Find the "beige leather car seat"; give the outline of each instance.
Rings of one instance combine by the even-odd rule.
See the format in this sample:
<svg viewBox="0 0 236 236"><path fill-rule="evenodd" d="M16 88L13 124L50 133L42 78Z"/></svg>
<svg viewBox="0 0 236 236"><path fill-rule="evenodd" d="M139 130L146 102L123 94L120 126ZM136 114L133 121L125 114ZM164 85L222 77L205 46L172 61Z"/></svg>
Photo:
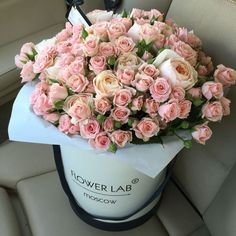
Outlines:
<svg viewBox="0 0 236 236"><path fill-rule="evenodd" d="M185 236L189 235L194 236L232 236L236 235L236 169L235 165L236 157L236 143L234 138L236 111L236 88L230 91L229 96L232 100L232 113L230 117L225 118L221 124L217 124L213 126L214 136L206 146L195 145L192 150L181 152L175 166L174 175L165 190L161 204L156 215L143 225L135 229L123 232L112 233L99 230L87 225L74 214L61 187L53 161L52 148L47 145L17 143L13 142L2 144L0 148L0 188L0 235L9 236L27 235L40 236L63 236L67 235L98 236L120 235L125 236L158 235ZM235 37L236 29L233 25L236 20L236 6L232 1L222 0L173 0L169 8L169 1L163 9L169 9L167 17L172 17L177 23L195 31L203 40L204 46L210 55L214 56L215 62L222 62L227 65L235 67L236 51ZM158 8L159 3L161 7L164 1L152 1L149 7ZM129 6L133 5L138 8L138 1L134 0L124 1ZM94 1L88 5L94 7Z"/></svg>

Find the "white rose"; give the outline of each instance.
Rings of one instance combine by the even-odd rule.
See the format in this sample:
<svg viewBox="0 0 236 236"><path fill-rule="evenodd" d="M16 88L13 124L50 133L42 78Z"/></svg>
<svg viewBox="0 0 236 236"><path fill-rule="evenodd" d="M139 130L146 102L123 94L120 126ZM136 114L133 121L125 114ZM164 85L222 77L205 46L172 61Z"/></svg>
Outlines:
<svg viewBox="0 0 236 236"><path fill-rule="evenodd" d="M92 11L88 13L87 12L87 17L88 17L92 24L94 24L98 22L106 21L110 21L111 20L113 16L113 12L112 11L100 10L96 10Z"/></svg>
<svg viewBox="0 0 236 236"><path fill-rule="evenodd" d="M97 95L97 97L101 97L105 96L106 97L110 97L114 95L115 91L121 88L121 84L120 86L119 81L117 78L112 72L112 71L107 70L100 73L94 78L93 82L95 91Z"/></svg>
<svg viewBox="0 0 236 236"><path fill-rule="evenodd" d="M160 75L168 79L173 87L175 86L179 86L185 89L186 90L192 88L197 81L198 75L194 68L186 61L182 58L172 58L165 61L161 64L160 64L158 68L160 71Z"/></svg>

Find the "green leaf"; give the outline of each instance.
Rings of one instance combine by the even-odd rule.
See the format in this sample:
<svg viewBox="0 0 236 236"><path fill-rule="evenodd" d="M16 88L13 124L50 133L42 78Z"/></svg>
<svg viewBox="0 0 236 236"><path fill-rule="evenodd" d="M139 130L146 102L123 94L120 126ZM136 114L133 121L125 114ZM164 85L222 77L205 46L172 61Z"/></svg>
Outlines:
<svg viewBox="0 0 236 236"><path fill-rule="evenodd" d="M130 117L128 120L128 124L131 128L135 120L135 118Z"/></svg>
<svg viewBox="0 0 236 236"><path fill-rule="evenodd" d="M99 123L100 124L101 124L105 121L106 117L106 116L99 114L99 116L98 114L96 118Z"/></svg>
<svg viewBox="0 0 236 236"><path fill-rule="evenodd" d="M202 99L198 98L194 100L193 101L193 105L197 107L198 107L204 103L204 101Z"/></svg>
<svg viewBox="0 0 236 236"><path fill-rule="evenodd" d="M147 64L153 64L153 62L154 62L156 58L152 58L152 59L147 60Z"/></svg>
<svg viewBox="0 0 236 236"><path fill-rule="evenodd" d="M114 122L114 127L117 129L121 128L122 125L121 122L117 121Z"/></svg>
<svg viewBox="0 0 236 236"><path fill-rule="evenodd" d="M56 101L54 104L54 105L57 110L61 110L63 108L64 102L65 101L59 100L61 101Z"/></svg>
<svg viewBox="0 0 236 236"><path fill-rule="evenodd" d="M190 140L185 140L184 143L185 148L190 149L192 146L192 141Z"/></svg>
<svg viewBox="0 0 236 236"><path fill-rule="evenodd" d="M32 48L33 55L36 56L38 53L35 48Z"/></svg>
<svg viewBox="0 0 236 236"><path fill-rule="evenodd" d="M109 56L111 57L108 57L107 63L111 66L115 65L116 59L114 56Z"/></svg>
<svg viewBox="0 0 236 236"><path fill-rule="evenodd" d="M40 74L41 73L37 73L32 81L35 81L39 78Z"/></svg>
<svg viewBox="0 0 236 236"><path fill-rule="evenodd" d="M29 54L26 54L29 59L29 60L34 61L35 59L35 55L31 54L33 55Z"/></svg>
<svg viewBox="0 0 236 236"><path fill-rule="evenodd" d="M150 19L150 23L152 26L155 22L156 21L158 20L158 17L152 16L151 21Z"/></svg>
<svg viewBox="0 0 236 236"><path fill-rule="evenodd" d="M58 83L58 81L54 79L48 78L47 79L47 80L49 84Z"/></svg>
<svg viewBox="0 0 236 236"><path fill-rule="evenodd" d="M115 153L117 151L117 147L116 144L112 143L109 145L108 151L113 152L111 153Z"/></svg>
<svg viewBox="0 0 236 236"><path fill-rule="evenodd" d="M180 125L181 128L184 129L188 129L189 127L189 122L185 121L182 121Z"/></svg>
<svg viewBox="0 0 236 236"><path fill-rule="evenodd" d="M87 38L88 34L88 33L85 29L84 27L81 33L82 38L85 39Z"/></svg>
<svg viewBox="0 0 236 236"><path fill-rule="evenodd" d="M127 18L129 14L127 10L126 12L126 9L124 9L121 14L122 19L123 18Z"/></svg>

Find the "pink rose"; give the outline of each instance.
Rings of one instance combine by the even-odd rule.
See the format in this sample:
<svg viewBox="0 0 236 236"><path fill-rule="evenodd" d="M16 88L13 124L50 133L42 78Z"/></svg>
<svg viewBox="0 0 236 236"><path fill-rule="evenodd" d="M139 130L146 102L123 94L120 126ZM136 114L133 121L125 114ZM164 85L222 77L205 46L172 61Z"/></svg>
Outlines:
<svg viewBox="0 0 236 236"><path fill-rule="evenodd" d="M223 96L223 87L221 83L213 82L209 81L211 82L205 82L202 87L202 93L207 99L208 100L209 100L214 97L215 98L219 99L220 98Z"/></svg>
<svg viewBox="0 0 236 236"><path fill-rule="evenodd" d="M155 47L158 49L159 49L163 48L166 40L166 37L162 34L160 34L158 33L155 41L154 42Z"/></svg>
<svg viewBox="0 0 236 236"><path fill-rule="evenodd" d="M80 128L78 124L76 125L71 125L71 126L68 131L69 134L74 135L78 135L80 131Z"/></svg>
<svg viewBox="0 0 236 236"><path fill-rule="evenodd" d="M85 120L84 120L79 123L80 129L80 134L82 138L89 139L94 139L99 132L100 130L100 126L97 120L93 119L87 119Z"/></svg>
<svg viewBox="0 0 236 236"><path fill-rule="evenodd" d="M160 21L155 21L153 26L156 28L157 32L161 33L162 34L167 37L169 37L172 33L173 35L173 31L172 27L165 23Z"/></svg>
<svg viewBox="0 0 236 236"><path fill-rule="evenodd" d="M218 101L214 101L216 102L209 102L205 104L202 108L202 118L204 118L204 117L211 121L218 121L222 119L223 113L223 109L222 104Z"/></svg>
<svg viewBox="0 0 236 236"><path fill-rule="evenodd" d="M99 54L103 56L107 57L115 55L115 48L113 44L114 43L108 42L102 42L101 44L100 42L99 49Z"/></svg>
<svg viewBox="0 0 236 236"><path fill-rule="evenodd" d="M115 92L113 101L114 105L119 106L126 106L130 103L132 98L132 94L130 90L126 89L120 89Z"/></svg>
<svg viewBox="0 0 236 236"><path fill-rule="evenodd" d="M86 55L91 57L96 55L98 53L99 47L99 39L98 37L93 35L89 35L85 40L84 44L85 48Z"/></svg>
<svg viewBox="0 0 236 236"><path fill-rule="evenodd" d="M89 83L87 79L84 75L80 74L76 74L78 75L73 75L69 77L66 81L66 85L73 91L78 93L83 92L88 84Z"/></svg>
<svg viewBox="0 0 236 236"><path fill-rule="evenodd" d="M80 43L76 42L72 44L71 53L76 56L79 56L84 55L84 48L82 43Z"/></svg>
<svg viewBox="0 0 236 236"><path fill-rule="evenodd" d="M64 100L68 95L67 89L63 86L62 86L57 83L54 83L50 86L48 96L51 103L54 103L58 101Z"/></svg>
<svg viewBox="0 0 236 236"><path fill-rule="evenodd" d="M200 124L202 125L197 125L193 128L196 130L192 132L192 136L195 141L201 144L205 144L206 141L211 137L212 133L211 129L205 124Z"/></svg>
<svg viewBox="0 0 236 236"><path fill-rule="evenodd" d="M175 100L171 101L168 101L170 102L164 104L159 107L158 112L160 116L165 122L169 122L174 120L179 117L180 113L180 108L178 102Z"/></svg>
<svg viewBox="0 0 236 236"><path fill-rule="evenodd" d="M69 130L72 125L71 122L71 118L67 115L65 114L61 116L59 120L59 125L58 127L59 131L63 132L67 134L69 133Z"/></svg>
<svg viewBox="0 0 236 236"><path fill-rule="evenodd" d="M66 41L70 36L70 31L69 33L67 29L64 29L56 35L56 38L57 42Z"/></svg>
<svg viewBox="0 0 236 236"><path fill-rule="evenodd" d="M33 63L32 61L28 61L23 67L21 71L20 75L22 79L21 83L22 82L23 83L24 82L28 82L32 81L35 77L36 75L33 71Z"/></svg>
<svg viewBox="0 0 236 236"><path fill-rule="evenodd" d="M24 55L16 55L15 58L15 64L18 68L22 69L24 65L25 64L29 61L28 57Z"/></svg>
<svg viewBox="0 0 236 236"><path fill-rule="evenodd" d="M65 67L66 65L70 65L75 59L76 58L72 55L68 53L63 53L65 54L61 54L58 60L55 64L60 65L58 66Z"/></svg>
<svg viewBox="0 0 236 236"><path fill-rule="evenodd" d="M186 60L193 66L195 66L197 61L197 55L196 51L192 49L189 45L181 41L174 43L173 47L172 48L174 51Z"/></svg>
<svg viewBox="0 0 236 236"><path fill-rule="evenodd" d="M108 35L107 30L108 26L108 22L104 22L106 21L102 22L99 22L91 26L91 30L93 31L93 34L99 37L101 41L107 41L108 39Z"/></svg>
<svg viewBox="0 0 236 236"><path fill-rule="evenodd" d="M73 95L67 98L64 104L63 109L66 112L73 118L73 124L77 124L76 123L89 118L91 117L92 113L91 107L93 103L93 99L91 94L88 94L82 93L78 95Z"/></svg>
<svg viewBox="0 0 236 236"><path fill-rule="evenodd" d="M134 48L135 47L135 43L133 42L132 38L124 36L120 36L115 42L115 43L119 50L123 53L131 52Z"/></svg>
<svg viewBox="0 0 236 236"><path fill-rule="evenodd" d="M176 35L172 34L167 38L166 37L165 46L172 47L173 47L173 45L177 43L178 41L179 43L179 39Z"/></svg>
<svg viewBox="0 0 236 236"><path fill-rule="evenodd" d="M154 99L148 98L145 101L144 105L145 111L145 112L149 114L150 117L154 118L157 114L158 109L159 107L159 103L157 103Z"/></svg>
<svg viewBox="0 0 236 236"><path fill-rule="evenodd" d="M90 70L93 70L95 74L98 74L106 69L106 58L103 56L95 56L91 58L90 61Z"/></svg>
<svg viewBox="0 0 236 236"><path fill-rule="evenodd" d="M111 109L111 103L108 98L104 97L105 98L96 98L95 101L95 110L99 113L104 115L107 112Z"/></svg>
<svg viewBox="0 0 236 236"><path fill-rule="evenodd" d="M147 51L145 51L142 57L142 60L146 61L154 57L153 56L153 55Z"/></svg>
<svg viewBox="0 0 236 236"><path fill-rule="evenodd" d="M177 27L177 31L176 34L178 38L182 41L186 43L188 39L188 30L187 29L183 27L184 28L179 27L178 29Z"/></svg>
<svg viewBox="0 0 236 236"><path fill-rule="evenodd" d="M110 136L111 139L117 146L122 148L123 147L128 143L132 141L132 132L129 131L117 130L113 132Z"/></svg>
<svg viewBox="0 0 236 236"><path fill-rule="evenodd" d="M235 84L236 82L236 71L230 68L223 66L225 65L220 64L219 66L218 64L216 71L215 69L214 75L215 81L221 83L225 86L230 86Z"/></svg>
<svg viewBox="0 0 236 236"><path fill-rule="evenodd" d="M157 19L159 20L157 21L163 21L163 14L161 12L156 9L151 9L150 14L150 19L154 17Z"/></svg>
<svg viewBox="0 0 236 236"><path fill-rule="evenodd" d="M170 97L171 99L175 99L180 101L184 99L185 97L185 90L181 87L175 86L177 87L173 87L172 89L172 93L171 91Z"/></svg>
<svg viewBox="0 0 236 236"><path fill-rule="evenodd" d="M108 117L108 119L107 117L103 124L103 129L107 132L112 132L114 129L114 119L113 121L112 117Z"/></svg>
<svg viewBox="0 0 236 236"><path fill-rule="evenodd" d="M48 97L44 94L38 94L40 95L36 98L35 99L34 103L32 107L33 110L35 114L39 116L44 115L47 113L48 113L48 111L52 109L52 104L50 102Z"/></svg>
<svg viewBox="0 0 236 236"><path fill-rule="evenodd" d="M76 57L74 61L69 65L69 71L71 75L83 74L84 76L85 72L85 62L83 57Z"/></svg>
<svg viewBox="0 0 236 236"><path fill-rule="evenodd" d="M135 73L133 69L131 69L127 68L123 70L119 69L117 72L117 77L121 83L125 84L126 85L130 85L134 78Z"/></svg>
<svg viewBox="0 0 236 236"><path fill-rule="evenodd" d="M124 24L126 28L126 32L127 31L131 28L132 24L132 20L129 18L115 18L111 20L113 21L111 22L116 22L114 21L119 22L120 22Z"/></svg>
<svg viewBox="0 0 236 236"><path fill-rule="evenodd" d="M200 98L202 98L202 95L201 88L197 87L198 88L192 88L188 90L187 91L188 94L192 96L191 97L195 99Z"/></svg>
<svg viewBox="0 0 236 236"><path fill-rule="evenodd" d="M151 86L150 88L150 92L152 96L152 98L158 102L164 102L168 99L169 99L171 92L171 87L168 81L164 78L162 78L158 77Z"/></svg>
<svg viewBox="0 0 236 236"><path fill-rule="evenodd" d="M139 96L137 97L132 100L132 104L131 109L133 111L140 111L142 108L144 103L143 98L143 96Z"/></svg>
<svg viewBox="0 0 236 236"><path fill-rule="evenodd" d="M139 67L139 71L141 71L147 75L153 78L154 78L159 74L159 70L152 64L144 64Z"/></svg>
<svg viewBox="0 0 236 236"><path fill-rule="evenodd" d="M89 144L95 149L101 150L105 151L108 150L111 143L110 139L107 134L106 132L102 132L97 135L96 135L95 139L91 139L89 140Z"/></svg>
<svg viewBox="0 0 236 236"><path fill-rule="evenodd" d="M144 39L147 44L151 43L152 42L156 41L156 40L158 37L158 33L155 27L149 24L145 24L141 26L141 29L140 34L142 39Z"/></svg>
<svg viewBox="0 0 236 236"><path fill-rule="evenodd" d="M69 53L67 54L71 53L72 49L72 43L69 41L62 41L56 44L56 46L57 52L61 54L64 53Z"/></svg>
<svg viewBox="0 0 236 236"><path fill-rule="evenodd" d="M188 117L191 110L192 102L188 100L183 100L179 102L180 113L178 117L178 118L182 119L186 119Z"/></svg>
<svg viewBox="0 0 236 236"><path fill-rule="evenodd" d="M201 48L202 44L202 43L199 37L196 36L193 32L189 32L188 35L187 42L192 48L197 49Z"/></svg>
<svg viewBox="0 0 236 236"><path fill-rule="evenodd" d="M157 135L159 131L160 130L159 125L157 120L154 120L150 118L147 118L145 117L136 125L134 129L136 137L139 137L137 138L141 139L146 142L152 137Z"/></svg>
<svg viewBox="0 0 236 236"><path fill-rule="evenodd" d="M111 115L113 119L122 123L123 124L128 122L128 119L130 114L130 110L128 108L124 107L117 107L111 110Z"/></svg>
<svg viewBox="0 0 236 236"><path fill-rule="evenodd" d="M88 81L88 84L85 90L86 93L90 93L95 94L95 88L94 90L93 80L95 76L95 74L94 73L90 73L90 75L89 73L87 77Z"/></svg>
<svg viewBox="0 0 236 236"><path fill-rule="evenodd" d="M49 121L49 122L54 124L58 123L60 116L60 114L53 112L54 113L50 113L46 114L43 116L44 120Z"/></svg>
<svg viewBox="0 0 236 236"><path fill-rule="evenodd" d="M43 70L53 65L54 61L54 57L49 54L45 53L40 53L42 54L37 54L35 58L35 62L33 66L33 69L34 73L39 73L43 72Z"/></svg>
<svg viewBox="0 0 236 236"><path fill-rule="evenodd" d="M136 19L137 18L141 18L142 17L142 13L143 11L141 9L133 8L131 12L130 17Z"/></svg>
<svg viewBox="0 0 236 236"><path fill-rule="evenodd" d="M64 68L60 68L60 70L58 72L57 77L58 75L58 80L61 81L65 82L72 74L70 72L69 66L65 66Z"/></svg>
<svg viewBox="0 0 236 236"><path fill-rule="evenodd" d="M108 36L110 41L113 41L126 33L126 28L124 24L120 22L116 22L114 23L110 23L110 25L108 27Z"/></svg>
<svg viewBox="0 0 236 236"><path fill-rule="evenodd" d="M198 75L201 76L206 76L208 74L208 70L206 66L202 65L199 65L197 68Z"/></svg>
<svg viewBox="0 0 236 236"><path fill-rule="evenodd" d="M34 55L35 47L35 46L31 41L30 43L26 43L22 46L20 51L20 55L24 55L28 56L27 55L31 56Z"/></svg>
<svg viewBox="0 0 236 236"><path fill-rule="evenodd" d="M144 92L148 91L148 90L152 84L153 84L154 80L153 78L145 74L143 74L137 73L135 77L135 80L131 82L131 85L135 87L139 91Z"/></svg>
<svg viewBox="0 0 236 236"><path fill-rule="evenodd" d="M224 97L221 97L220 100L223 110L223 115L225 116L230 115L230 104L232 102L228 99Z"/></svg>

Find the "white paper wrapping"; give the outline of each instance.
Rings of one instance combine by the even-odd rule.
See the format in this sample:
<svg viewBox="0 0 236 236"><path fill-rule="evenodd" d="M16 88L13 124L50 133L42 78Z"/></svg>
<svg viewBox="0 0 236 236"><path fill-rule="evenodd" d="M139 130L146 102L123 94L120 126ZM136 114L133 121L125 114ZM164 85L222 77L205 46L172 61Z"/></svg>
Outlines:
<svg viewBox="0 0 236 236"><path fill-rule="evenodd" d="M54 145L52 144L61 145L69 145L88 150L95 151L89 145L86 140L83 139L78 136L68 136L61 132L51 124L45 121L40 117L36 116L30 109L29 98L34 88L34 84L26 84L20 91L14 103L11 117L8 131L10 140L34 143L40 143ZM122 161L141 172L153 178L157 176L163 168L165 168L168 164L183 147L182 141L175 137L164 137L164 145L158 144L136 145L129 145L123 149L119 149L114 155L109 153L109 157L115 158L120 161ZM97 152L97 155L102 156L106 156L107 152Z"/></svg>

